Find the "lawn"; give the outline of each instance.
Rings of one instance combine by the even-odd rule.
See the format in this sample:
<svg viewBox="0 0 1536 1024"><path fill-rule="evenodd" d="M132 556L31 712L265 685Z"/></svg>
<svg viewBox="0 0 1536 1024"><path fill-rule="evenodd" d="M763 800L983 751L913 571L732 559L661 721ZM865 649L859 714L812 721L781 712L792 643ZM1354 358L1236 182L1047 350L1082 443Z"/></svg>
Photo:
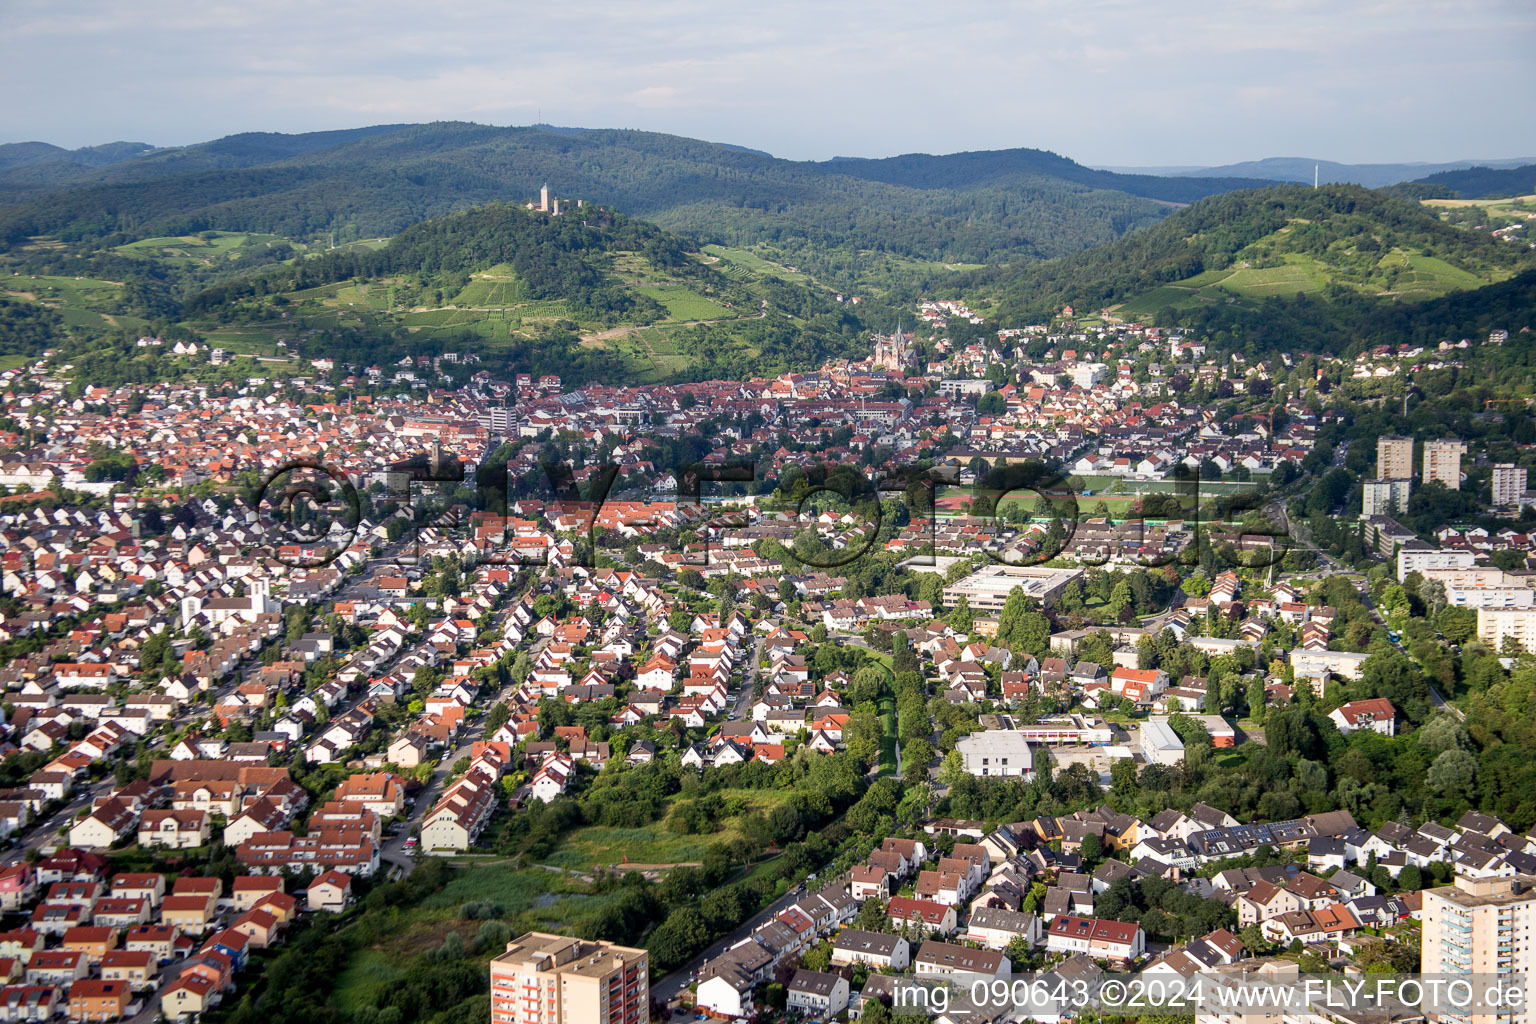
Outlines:
<svg viewBox="0 0 1536 1024"><path fill-rule="evenodd" d="M879 706L881 730L881 738L879 768L881 774L891 774L895 772L897 764L896 750L899 736L895 700L893 696L887 695L881 699Z"/></svg>
<svg viewBox="0 0 1536 1024"><path fill-rule="evenodd" d="M279 336L291 337L293 331L246 325L219 328L209 332L206 337L210 344L236 354L274 356L279 352L274 346Z"/></svg>
<svg viewBox="0 0 1536 1024"><path fill-rule="evenodd" d="M1165 308L1183 309L1235 302L1253 304L1268 298L1321 293L1332 281L1367 295L1387 294L1411 298L1437 297L1455 291L1476 288L1510 276L1501 270L1484 276L1461 269L1437 257L1395 249L1383 255L1373 268L1361 273L1354 261L1358 254L1341 247L1320 256L1291 252L1273 253L1273 246L1284 243L1285 228L1238 252L1232 267L1209 271L1150 290L1116 308L1119 315L1129 317L1153 315ZM1262 261L1272 264L1265 266L1246 265ZM1389 272L1397 274L1389 281Z"/></svg>
<svg viewBox="0 0 1536 1024"><path fill-rule="evenodd" d="M333 304L350 307L361 306L381 311L389 310L391 303L391 286L383 282L342 286L337 290Z"/></svg>

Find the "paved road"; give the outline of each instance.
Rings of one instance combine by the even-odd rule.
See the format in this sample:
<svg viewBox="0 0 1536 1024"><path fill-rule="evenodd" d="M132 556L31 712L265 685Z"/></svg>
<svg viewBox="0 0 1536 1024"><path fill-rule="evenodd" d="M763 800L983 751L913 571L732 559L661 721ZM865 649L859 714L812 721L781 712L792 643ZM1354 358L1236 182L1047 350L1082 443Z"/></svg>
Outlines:
<svg viewBox="0 0 1536 1024"><path fill-rule="evenodd" d="M1446 700L1434 684L1425 677L1432 705L1438 710L1444 711L1463 721L1465 716L1461 710ZM1361 593L1361 600L1368 610L1374 622L1386 629L1390 628L1367 592ZM1392 641L1397 650L1411 659L1400 639Z"/></svg>
<svg viewBox="0 0 1536 1024"><path fill-rule="evenodd" d="M1326 567L1336 575L1360 575L1353 570L1343 565L1309 541L1303 542L1289 519L1283 502L1276 501L1267 507L1279 518L1282 527L1291 538L1293 547L1302 548L1314 552ZM1430 700L1435 708L1452 714L1459 720L1464 720L1464 713L1448 701L1432 683L1428 683ZM1375 623L1386 629L1390 628L1372 600L1368 590L1362 590L1360 597ZM1393 641L1395 647L1406 655L1406 651L1400 640Z"/></svg>
<svg viewBox="0 0 1536 1024"><path fill-rule="evenodd" d="M394 837L385 840L380 851L381 860L400 869L401 873L410 873L419 861L417 848L406 849L404 844L439 797L447 779L451 776L454 763L462 757L469 757L474 744L484 737L486 720L482 717L467 725L456 748L438 761L432 776L417 794L405 824ZM484 705L487 709L507 700L516 689L516 683L509 683L494 694Z"/></svg>
<svg viewBox="0 0 1536 1024"><path fill-rule="evenodd" d="M679 995L692 980L692 976L704 963L750 936L757 927L774 917L786 907L796 902L805 895L803 886L793 889L747 920L725 936L713 943L686 964L651 985L651 998L664 1004Z"/></svg>

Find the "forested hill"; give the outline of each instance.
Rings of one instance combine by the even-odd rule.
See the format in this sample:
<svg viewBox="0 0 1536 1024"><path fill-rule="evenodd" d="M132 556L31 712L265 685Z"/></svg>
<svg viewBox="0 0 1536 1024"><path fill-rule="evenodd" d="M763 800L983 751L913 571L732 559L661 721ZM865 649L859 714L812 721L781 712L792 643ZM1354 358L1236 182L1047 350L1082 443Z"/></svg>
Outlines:
<svg viewBox="0 0 1536 1024"><path fill-rule="evenodd" d="M1110 244L1042 264L1012 266L978 272L970 291L994 299L1005 321L1042 319L1066 305L1095 310L1108 307L1127 315L1172 322L1175 316L1209 309L1254 308L1268 300L1308 295L1323 300L1351 294L1382 302L1418 301L1502 281L1534 265L1529 251L1478 233L1452 227L1418 204L1359 187L1338 185L1316 189L1294 186L1231 193L1202 200L1150 228Z"/></svg>
<svg viewBox="0 0 1536 1024"><path fill-rule="evenodd" d="M185 313L197 317L237 300L303 290L349 280L365 282L397 276L409 277L419 289L467 286L470 273L500 266L516 281L515 298L522 301L561 300L596 319L637 312L640 306L657 304L618 283L609 273L615 253L632 253L647 262L650 271L676 279L697 279L724 288L732 283L687 256L688 243L648 223L595 206L555 218L503 204L494 204L410 226L379 250L357 248L333 251L211 287L188 300Z"/></svg>
<svg viewBox="0 0 1536 1024"><path fill-rule="evenodd" d="M740 148L648 132L499 127L439 122L292 136L253 134L153 153L96 169L55 162L0 170L0 242L14 245L39 234L71 241L187 234L210 229L266 232L303 240L336 231L339 240L390 235L417 221L490 202L525 200L547 180L558 195L614 207L701 239L731 244L770 242L786 253L810 246L884 250L920 259L968 262L1057 256L1109 241L1165 217L1170 206L1252 183L1234 179L1168 178L1095 171L1048 152L1023 150L870 160L788 161Z"/></svg>
<svg viewBox="0 0 1536 1024"><path fill-rule="evenodd" d="M117 142L71 150L41 142L0 144L0 180L19 182L55 183L85 173L90 170L141 157L153 151L154 147L140 142Z"/></svg>
<svg viewBox="0 0 1536 1024"><path fill-rule="evenodd" d="M1536 164L1506 169L1496 169L1485 167L1475 167L1438 173L1419 179L1418 183L1447 188L1458 197L1466 199L1515 197L1536 194Z"/></svg>
<svg viewBox="0 0 1536 1024"><path fill-rule="evenodd" d="M1219 192L1250 188L1271 183L1262 177L1169 176L1119 173L1089 168L1049 151L1019 148L1006 150L963 152L947 155L909 154L883 159L839 158L816 165L825 171L921 189L980 187L1029 177L1058 179L1094 189L1112 190L1171 203L1190 203Z"/></svg>
<svg viewBox="0 0 1536 1024"><path fill-rule="evenodd" d="M569 382L744 377L806 369L864 350L867 326L855 311L815 284L753 274L694 251L692 242L650 224L592 204L555 216L508 204L492 204L413 225L376 251L358 247L298 260L215 285L189 298L182 310L186 323L207 335L231 328L245 335L281 324L284 333L331 355L365 365L451 350L476 353L493 373L556 373ZM871 301L858 311L894 323L896 311ZM69 354L79 366L85 358L96 375L112 371L93 355Z"/></svg>

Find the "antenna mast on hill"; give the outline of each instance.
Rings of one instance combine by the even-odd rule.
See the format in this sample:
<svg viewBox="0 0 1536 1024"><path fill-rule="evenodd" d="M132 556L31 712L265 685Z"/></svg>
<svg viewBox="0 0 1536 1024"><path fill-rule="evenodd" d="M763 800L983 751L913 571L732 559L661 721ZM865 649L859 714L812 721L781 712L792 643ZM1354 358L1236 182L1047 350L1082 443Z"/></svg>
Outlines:
<svg viewBox="0 0 1536 1024"><path fill-rule="evenodd" d="M1319 171L1320 165L1315 163L1314 168L1314 191L1319 187Z"/></svg>

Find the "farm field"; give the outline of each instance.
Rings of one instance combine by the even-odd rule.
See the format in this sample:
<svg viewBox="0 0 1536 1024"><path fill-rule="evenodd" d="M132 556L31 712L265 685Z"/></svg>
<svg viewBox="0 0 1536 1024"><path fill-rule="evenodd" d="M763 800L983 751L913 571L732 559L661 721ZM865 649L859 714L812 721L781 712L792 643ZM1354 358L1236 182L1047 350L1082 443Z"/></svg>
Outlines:
<svg viewBox="0 0 1536 1024"><path fill-rule="evenodd" d="M1421 200L1421 204L1427 207L1453 209L1457 208L1480 207L1495 209L1507 209L1524 208L1536 206L1536 195L1524 195L1519 197L1480 199L1429 199Z"/></svg>

